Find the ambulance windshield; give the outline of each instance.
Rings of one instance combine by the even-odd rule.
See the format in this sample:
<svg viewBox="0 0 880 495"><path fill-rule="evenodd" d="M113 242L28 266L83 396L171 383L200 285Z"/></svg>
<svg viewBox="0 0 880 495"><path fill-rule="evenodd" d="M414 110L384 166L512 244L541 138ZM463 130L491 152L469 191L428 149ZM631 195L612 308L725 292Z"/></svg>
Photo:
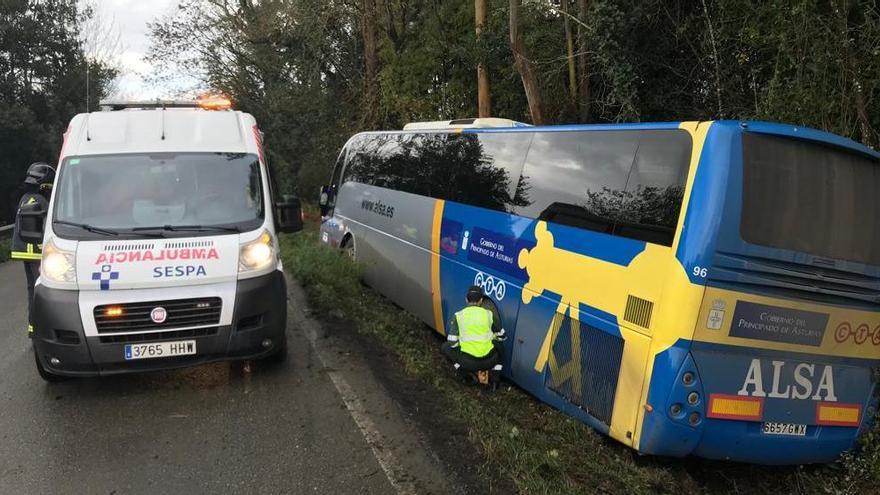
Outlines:
<svg viewBox="0 0 880 495"><path fill-rule="evenodd" d="M162 154L131 154L72 157L65 160L58 183L54 222L78 238L100 236L109 233L130 234L155 226L166 228L174 237L175 227L198 226L206 232L215 227L230 230L250 230L259 227L264 216L260 168L257 156L241 153L166 153ZM182 235L193 235L191 228Z"/></svg>

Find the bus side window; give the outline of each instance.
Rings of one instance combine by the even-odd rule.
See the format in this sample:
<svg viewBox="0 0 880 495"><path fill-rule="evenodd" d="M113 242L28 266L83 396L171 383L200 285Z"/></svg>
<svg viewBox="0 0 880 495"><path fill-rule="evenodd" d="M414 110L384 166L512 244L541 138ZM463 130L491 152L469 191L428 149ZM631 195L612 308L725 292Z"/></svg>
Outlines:
<svg viewBox="0 0 880 495"><path fill-rule="evenodd" d="M522 174L522 189L526 191L527 201L516 211L520 215L584 229L668 246L672 243L680 209L691 149L690 137L686 132L678 130L587 131L535 133Z"/></svg>
<svg viewBox="0 0 880 495"><path fill-rule="evenodd" d="M684 131L653 130L640 132L638 152L623 195L627 204L618 211L618 217L613 234L668 246L672 246L682 203L691 150L691 137Z"/></svg>

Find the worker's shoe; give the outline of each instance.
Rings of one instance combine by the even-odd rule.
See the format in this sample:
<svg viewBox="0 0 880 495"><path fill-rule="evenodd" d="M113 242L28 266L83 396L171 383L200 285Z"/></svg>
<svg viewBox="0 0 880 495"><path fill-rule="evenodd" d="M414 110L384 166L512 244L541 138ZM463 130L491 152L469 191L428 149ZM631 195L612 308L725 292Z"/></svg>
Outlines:
<svg viewBox="0 0 880 495"><path fill-rule="evenodd" d="M485 370L481 370L476 373L478 383L482 385L488 385L489 383L489 372Z"/></svg>

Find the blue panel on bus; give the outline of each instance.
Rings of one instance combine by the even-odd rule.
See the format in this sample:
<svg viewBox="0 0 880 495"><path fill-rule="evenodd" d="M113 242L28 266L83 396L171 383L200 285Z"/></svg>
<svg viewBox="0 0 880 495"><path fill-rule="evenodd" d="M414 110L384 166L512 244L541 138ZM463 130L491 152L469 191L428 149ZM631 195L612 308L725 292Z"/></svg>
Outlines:
<svg viewBox="0 0 880 495"><path fill-rule="evenodd" d="M870 365L874 361L786 352L763 349L695 342L692 346L692 353L702 376L707 394L721 394L763 398L763 420L815 424L817 402L865 405L873 386Z"/></svg>
<svg viewBox="0 0 880 495"><path fill-rule="evenodd" d="M525 270L519 267L517 261L519 252L523 249L531 249L535 244L524 239L518 240L503 234L482 228L474 227L470 236L470 242L466 248L468 260L474 263L483 265L521 280L528 280L528 275Z"/></svg>

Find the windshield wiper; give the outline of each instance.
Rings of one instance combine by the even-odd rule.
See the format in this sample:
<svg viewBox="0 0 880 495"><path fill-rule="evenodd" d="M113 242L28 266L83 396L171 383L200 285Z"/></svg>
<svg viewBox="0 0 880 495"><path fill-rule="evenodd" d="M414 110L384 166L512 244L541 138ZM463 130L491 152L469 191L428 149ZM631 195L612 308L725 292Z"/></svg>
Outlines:
<svg viewBox="0 0 880 495"><path fill-rule="evenodd" d="M237 227L221 226L184 225L163 225L165 226L143 227L138 227L131 229L133 232L148 231L159 231L182 232L209 232L213 231L241 233L241 229Z"/></svg>
<svg viewBox="0 0 880 495"><path fill-rule="evenodd" d="M109 236L118 236L120 232L112 230L96 227L87 224L60 220L54 220L53 223L63 225L77 227L90 232L104 235Z"/></svg>

